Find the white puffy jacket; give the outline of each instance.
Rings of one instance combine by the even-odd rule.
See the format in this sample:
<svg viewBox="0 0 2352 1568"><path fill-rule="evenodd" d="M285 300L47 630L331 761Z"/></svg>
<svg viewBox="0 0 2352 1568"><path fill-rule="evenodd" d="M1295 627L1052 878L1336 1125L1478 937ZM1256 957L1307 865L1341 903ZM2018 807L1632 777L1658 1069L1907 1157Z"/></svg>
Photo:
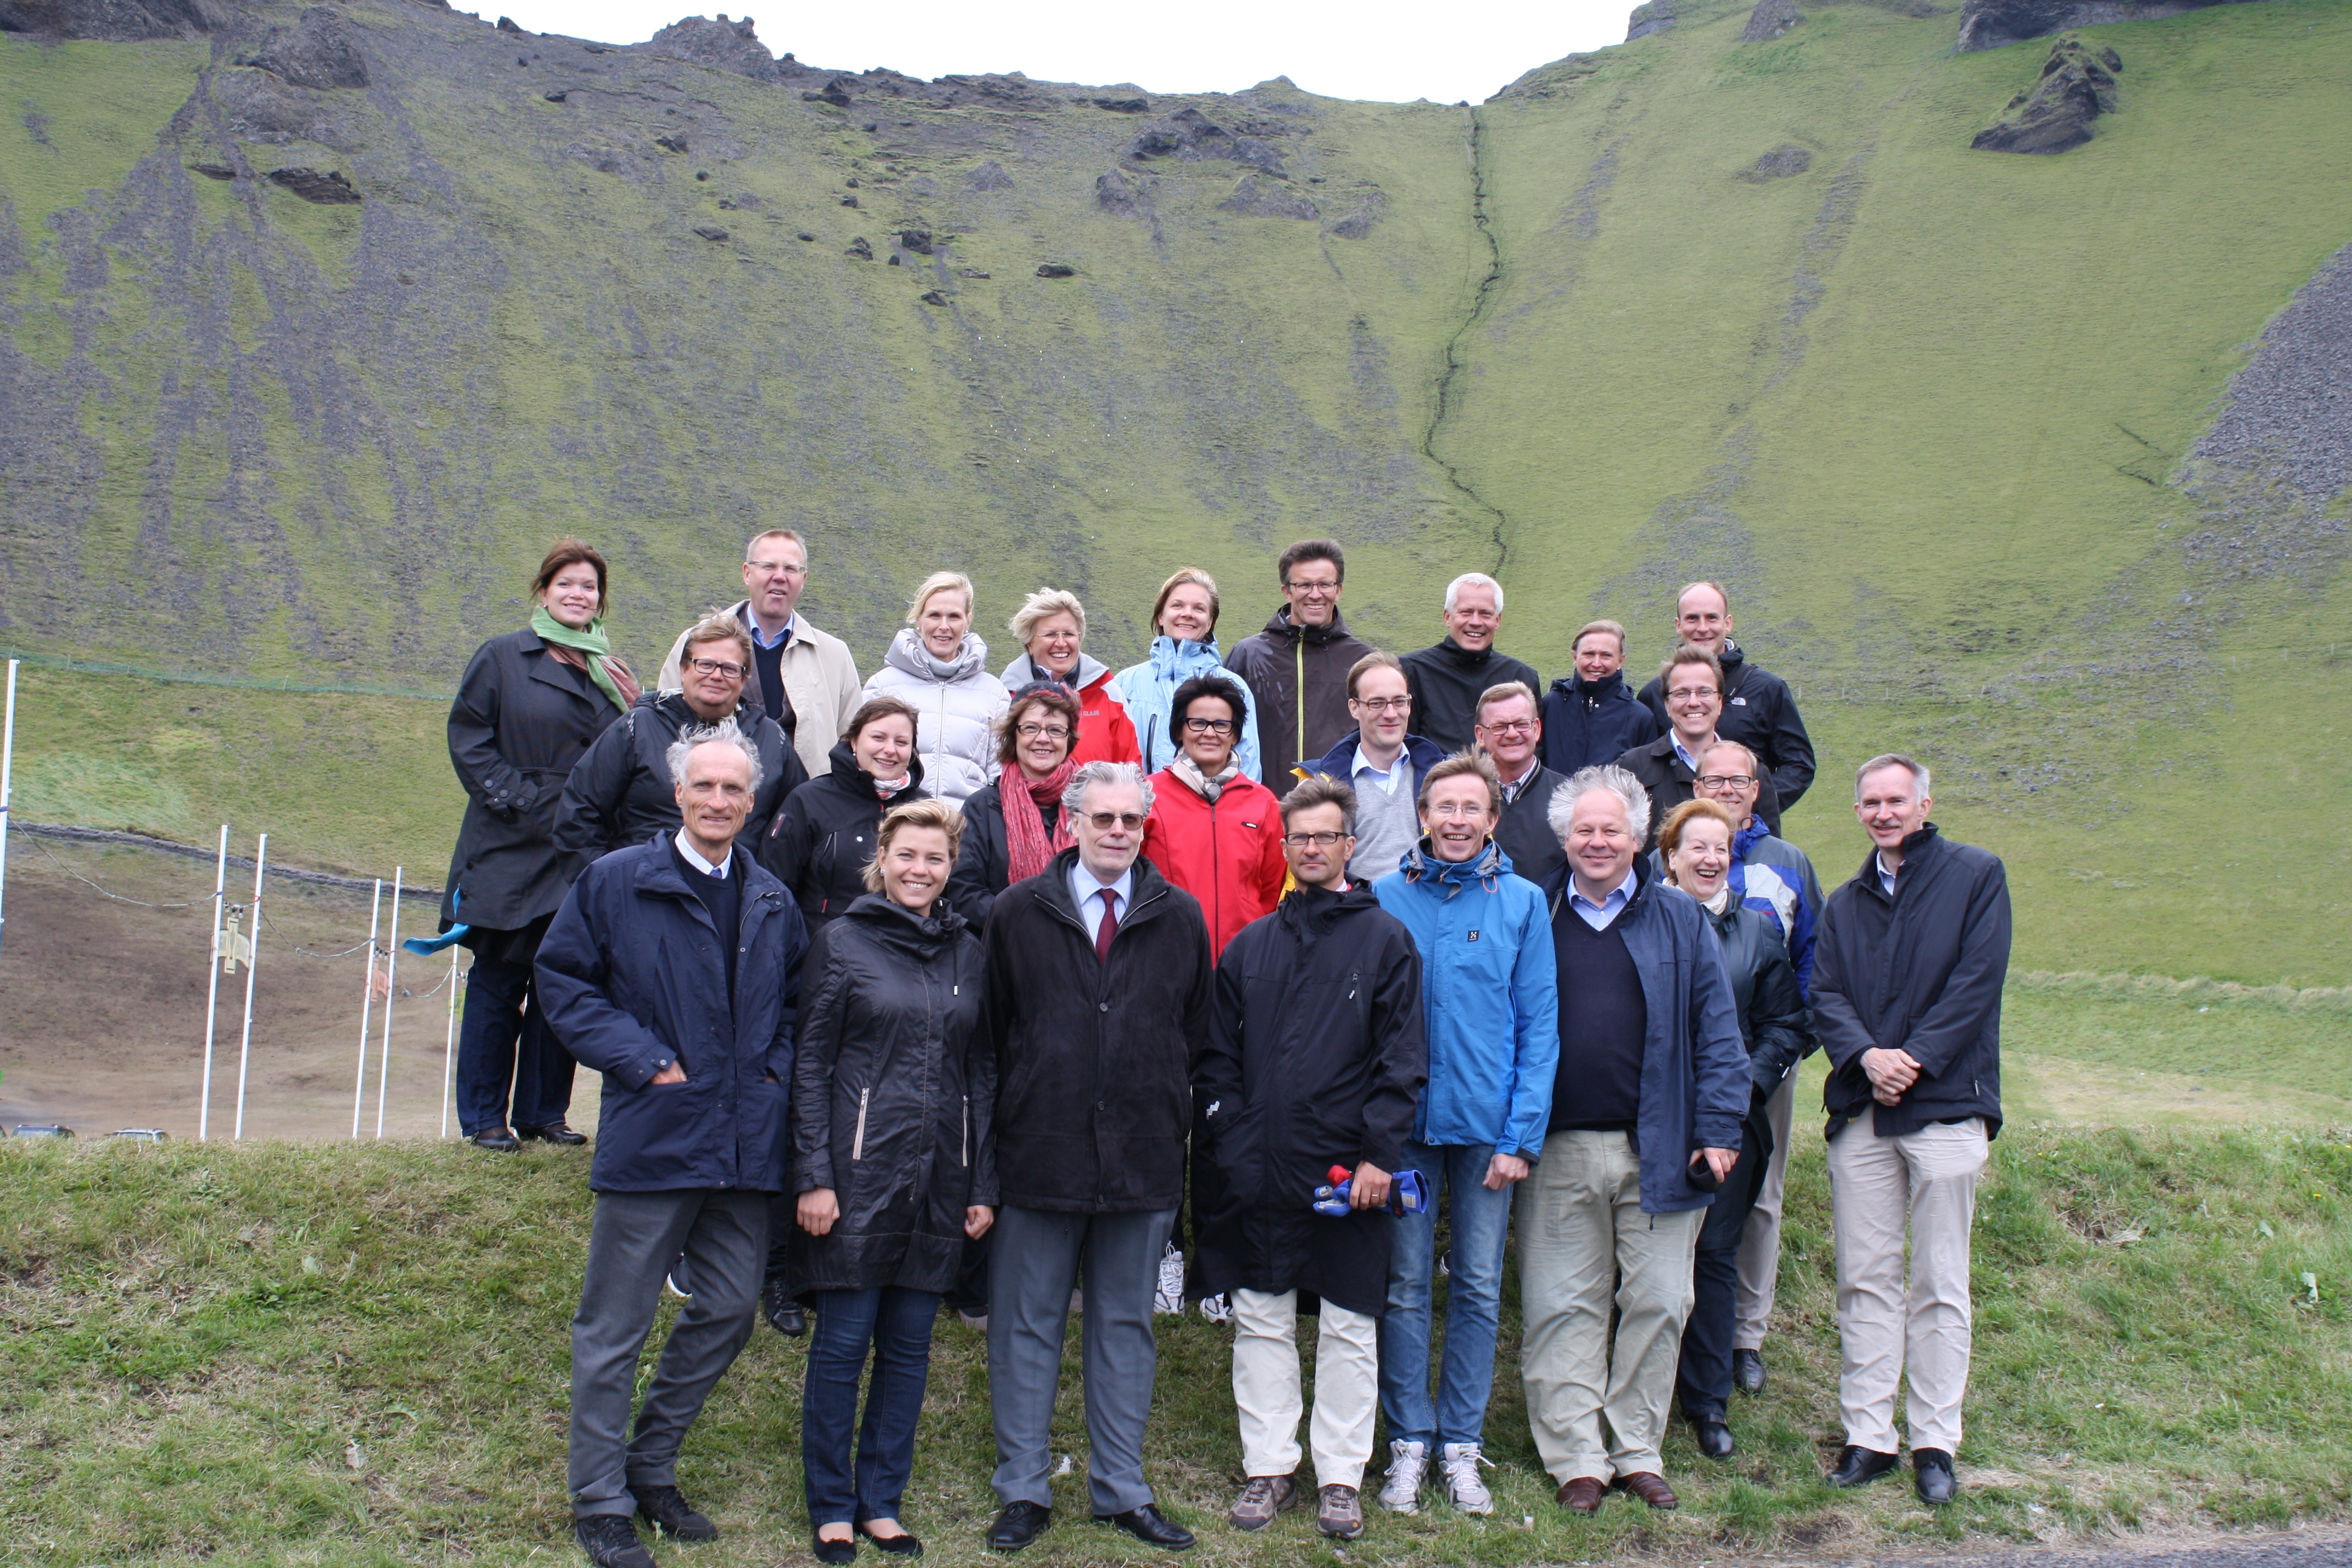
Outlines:
<svg viewBox="0 0 2352 1568"><path fill-rule="evenodd" d="M932 658L911 627L902 627L895 636L881 668L864 684L866 697L890 695L909 702L920 717L917 746L923 761L925 792L957 804L992 781L999 771L994 724L1009 706L1009 694L1000 679L985 671L986 645L976 634L967 634L955 659L944 666Z"/></svg>

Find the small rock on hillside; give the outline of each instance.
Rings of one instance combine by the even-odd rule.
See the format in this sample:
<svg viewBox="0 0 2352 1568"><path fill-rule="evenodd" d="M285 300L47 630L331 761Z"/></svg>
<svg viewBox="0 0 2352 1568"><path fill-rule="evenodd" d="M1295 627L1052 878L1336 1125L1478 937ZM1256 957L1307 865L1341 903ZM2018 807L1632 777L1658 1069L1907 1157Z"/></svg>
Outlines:
<svg viewBox="0 0 2352 1568"><path fill-rule="evenodd" d="M1963 0L1958 49L1966 52L2002 47L2014 42L2053 35L2070 28L2170 16L2219 4L2243 3L2240 0Z"/></svg>
<svg viewBox="0 0 2352 1568"><path fill-rule="evenodd" d="M1780 37L1805 19L1790 0L1758 0L1740 37L1740 42L1761 42Z"/></svg>
<svg viewBox="0 0 2352 1568"><path fill-rule="evenodd" d="M1809 171L1813 156L1809 149L1791 143L1785 143L1759 156L1753 164L1740 172L1738 177L1748 183L1761 184L1802 174Z"/></svg>
<svg viewBox="0 0 2352 1568"><path fill-rule="evenodd" d="M1045 263L1039 266L1036 270L1036 276L1045 279L1067 279L1076 275L1076 268L1066 264L1053 263Z"/></svg>
<svg viewBox="0 0 2352 1568"><path fill-rule="evenodd" d="M1095 188L1095 202L1100 210L1114 216L1131 217L1137 216L1139 193L1122 174L1112 172L1098 176Z"/></svg>
<svg viewBox="0 0 2352 1568"><path fill-rule="evenodd" d="M364 88L369 84L368 68L359 47L358 33L341 13L322 5L306 9L294 28L274 28L259 48L237 62L268 70L291 85L316 89L342 89Z"/></svg>
<svg viewBox="0 0 2352 1568"><path fill-rule="evenodd" d="M305 200L320 205L357 205L362 202L362 196L339 170L322 174L305 167L288 167L271 171L266 178Z"/></svg>
<svg viewBox="0 0 2352 1568"><path fill-rule="evenodd" d="M2078 40L2067 38L2054 46L2042 68L2042 79L2033 88L2012 98L2000 121L1974 137L1973 149L2024 153L2056 153L2082 144L2093 139L2091 122L2102 113L2113 113L2116 106L2116 73L2122 69L2122 59L2112 48L2095 51Z"/></svg>
<svg viewBox="0 0 2352 1568"><path fill-rule="evenodd" d="M992 159L985 162L973 171L966 184L967 190L975 193L1014 188L1014 182L1000 163Z"/></svg>
<svg viewBox="0 0 2352 1568"><path fill-rule="evenodd" d="M1240 215L1311 220L1318 218L1321 213L1316 204L1301 195L1276 188L1261 187L1255 175L1244 175L1226 200L1218 204L1218 210Z"/></svg>
<svg viewBox="0 0 2352 1568"><path fill-rule="evenodd" d="M1171 157L1182 161L1227 160L1241 163L1279 178L1286 178L1277 150L1255 136L1231 133L1194 109L1187 108L1169 116L1160 127L1141 133L1129 144L1129 155L1139 159Z"/></svg>

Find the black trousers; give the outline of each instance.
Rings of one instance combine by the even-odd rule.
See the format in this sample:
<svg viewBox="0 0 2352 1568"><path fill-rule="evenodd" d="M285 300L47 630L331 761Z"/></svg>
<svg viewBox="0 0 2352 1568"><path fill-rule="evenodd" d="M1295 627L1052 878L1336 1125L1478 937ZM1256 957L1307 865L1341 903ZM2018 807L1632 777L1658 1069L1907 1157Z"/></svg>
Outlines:
<svg viewBox="0 0 2352 1568"><path fill-rule="evenodd" d="M1740 1159L1716 1195L1697 1240L1694 1267L1694 1304L1685 1329L1677 1373L1677 1395L1685 1416L1725 1420L1732 1391L1732 1363L1737 1323L1738 1253L1745 1226L1760 1186L1772 1140L1759 1107L1745 1121Z"/></svg>

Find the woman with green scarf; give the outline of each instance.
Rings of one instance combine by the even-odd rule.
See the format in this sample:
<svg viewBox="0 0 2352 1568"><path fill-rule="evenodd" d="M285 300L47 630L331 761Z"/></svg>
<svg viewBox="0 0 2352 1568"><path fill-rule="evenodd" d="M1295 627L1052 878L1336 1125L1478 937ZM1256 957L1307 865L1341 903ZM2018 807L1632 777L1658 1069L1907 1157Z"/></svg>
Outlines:
<svg viewBox="0 0 2352 1568"><path fill-rule="evenodd" d="M456 1070L456 1091L463 1135L478 1148L512 1152L529 1137L565 1145L586 1142L566 1125L575 1063L541 1021L531 985L539 942L584 862L556 846L551 827L567 777L589 745L636 700L640 689L627 665L611 652L604 629L608 565L599 551L568 537L551 546L532 583L535 609L529 628L492 637L475 653L461 681L448 721L449 753L468 801L446 885L441 924L474 952Z"/></svg>

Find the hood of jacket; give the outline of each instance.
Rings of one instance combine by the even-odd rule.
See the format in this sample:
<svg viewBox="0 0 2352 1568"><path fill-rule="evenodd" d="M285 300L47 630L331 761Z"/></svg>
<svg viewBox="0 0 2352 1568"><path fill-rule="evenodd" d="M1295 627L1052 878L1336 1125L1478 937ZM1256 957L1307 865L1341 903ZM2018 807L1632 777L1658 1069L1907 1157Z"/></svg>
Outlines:
<svg viewBox="0 0 2352 1568"><path fill-rule="evenodd" d="M1446 886L1448 899L1464 885L1497 879L1512 872L1512 863L1498 842L1490 837L1479 854L1464 862L1449 862L1433 856L1428 837L1424 836L1403 856L1399 869L1409 883L1430 882Z"/></svg>
<svg viewBox="0 0 2352 1568"><path fill-rule="evenodd" d="M1751 814L1748 824L1736 830L1732 843L1733 855L1736 861L1748 859L1750 852L1759 842L1772 837L1770 827L1764 823L1760 816Z"/></svg>
<svg viewBox="0 0 2352 1568"><path fill-rule="evenodd" d="M1075 680L1051 675L1036 665L1032 657L1024 650L1005 666L999 678L1009 692L1036 681L1052 680L1067 687L1075 692L1084 692L1108 679L1113 673L1108 667L1081 650L1074 674Z"/></svg>
<svg viewBox="0 0 2352 1568"><path fill-rule="evenodd" d="M1552 690L1565 698L1580 696L1593 701L1612 700L1621 696L1631 700L1633 693L1625 686L1622 668L1596 681L1589 681L1580 676L1573 674L1558 678L1552 682Z"/></svg>
<svg viewBox="0 0 2352 1568"><path fill-rule="evenodd" d="M856 900L840 918L853 921L887 944L929 958L956 942L969 926L963 917L949 906L942 895L929 915L919 915L881 894L867 893Z"/></svg>
<svg viewBox="0 0 2352 1568"><path fill-rule="evenodd" d="M1315 937L1325 934L1344 919L1381 909L1370 881L1358 880L1342 892L1334 893L1327 889L1298 885L1282 898L1276 913L1286 928Z"/></svg>
<svg viewBox="0 0 2352 1568"><path fill-rule="evenodd" d="M1307 773L1323 774L1345 782L1351 780L1360 739L1360 731L1345 737L1317 761L1306 768ZM1408 734L1405 739L1403 754L1412 761L1417 779L1444 759L1444 754L1436 744L1420 736Z"/></svg>
<svg viewBox="0 0 2352 1568"><path fill-rule="evenodd" d="M905 789L893 795L884 795L877 787L877 781L859 763L850 743L845 741L835 743L829 753L830 776L836 785L857 798L869 798L894 803L904 797L919 795L923 778L923 765L919 752L910 755L908 763L908 782Z"/></svg>
<svg viewBox="0 0 2352 1568"><path fill-rule="evenodd" d="M986 643L975 633L967 633L955 658L943 666L930 656L912 626L901 627L893 637L884 659L887 665L919 679L940 684L950 684L970 679L982 670L987 655Z"/></svg>
<svg viewBox="0 0 2352 1568"><path fill-rule="evenodd" d="M1172 684L1207 671L1224 668L1218 644L1213 636L1202 641L1180 640L1162 634L1154 637L1150 652L1149 662L1156 675Z"/></svg>
<svg viewBox="0 0 2352 1568"><path fill-rule="evenodd" d="M1290 620L1290 607L1286 603L1270 616L1264 629L1269 637L1292 643L1303 641L1307 647L1317 647L1349 636L1343 616L1335 608L1332 622L1321 626L1303 626L1296 625Z"/></svg>

